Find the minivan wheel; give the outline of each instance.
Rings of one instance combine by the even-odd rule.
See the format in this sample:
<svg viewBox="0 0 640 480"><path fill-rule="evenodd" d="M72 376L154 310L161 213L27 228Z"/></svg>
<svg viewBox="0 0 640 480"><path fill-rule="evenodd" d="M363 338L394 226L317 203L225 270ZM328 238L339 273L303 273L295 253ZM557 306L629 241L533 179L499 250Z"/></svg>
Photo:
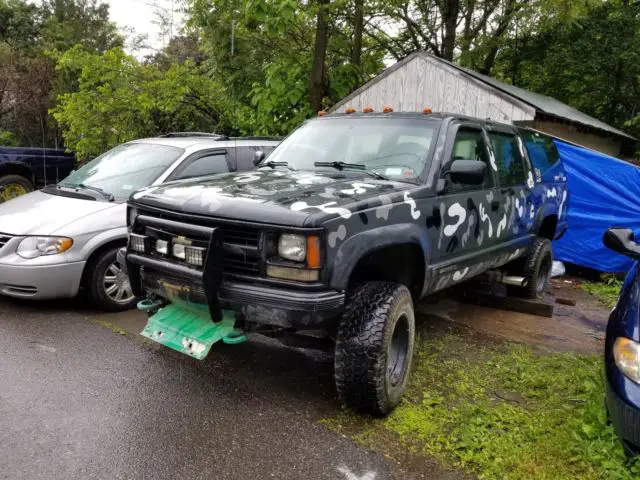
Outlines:
<svg viewBox="0 0 640 480"><path fill-rule="evenodd" d="M88 266L87 287L90 301L97 307L106 311L123 311L133 308L136 304L136 298L133 293L131 287L128 277L120 265L117 260L117 252L120 247L114 247L99 254L93 263Z"/></svg>
<svg viewBox="0 0 640 480"><path fill-rule="evenodd" d="M533 299L542 297L547 286L550 278L553 261L551 242L546 238L540 237L536 237L533 242L527 255L522 261L519 273L526 279L527 283L525 287L507 286L508 294Z"/></svg>
<svg viewBox="0 0 640 480"><path fill-rule="evenodd" d="M412 361L415 333L415 321L412 298L408 289L404 285L382 282L368 282L357 288L351 297L339 325L336 342L334 366L337 391L342 402L355 410L375 415L387 415L399 404L405 391Z"/></svg>

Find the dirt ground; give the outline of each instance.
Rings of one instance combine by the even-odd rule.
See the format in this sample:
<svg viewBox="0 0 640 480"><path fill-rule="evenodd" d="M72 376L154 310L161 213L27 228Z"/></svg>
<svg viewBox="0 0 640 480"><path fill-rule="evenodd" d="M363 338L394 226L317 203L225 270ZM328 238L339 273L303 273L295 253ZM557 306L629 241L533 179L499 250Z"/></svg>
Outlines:
<svg viewBox="0 0 640 480"><path fill-rule="evenodd" d="M553 280L546 296L545 301L553 305L554 310L552 318L458 302L449 296L445 296L434 303L424 302L416 306L416 311L433 322L443 322L463 327L496 338L530 345L552 351L568 351L587 354L601 352L608 318L610 310L579 287L580 281L574 278L561 278ZM557 298L567 300L571 303L575 302L574 306L556 303Z"/></svg>

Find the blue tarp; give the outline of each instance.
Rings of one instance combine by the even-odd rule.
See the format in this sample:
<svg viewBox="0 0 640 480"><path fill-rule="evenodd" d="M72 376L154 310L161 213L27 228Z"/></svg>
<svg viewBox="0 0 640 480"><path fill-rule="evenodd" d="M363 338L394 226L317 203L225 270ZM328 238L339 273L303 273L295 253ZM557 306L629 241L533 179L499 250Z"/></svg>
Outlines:
<svg viewBox="0 0 640 480"><path fill-rule="evenodd" d="M612 226L631 228L640 240L640 168L607 155L556 141L567 176L569 189L568 230L561 239L553 242L554 259L568 262L606 272L627 272L633 263L631 259L607 249L602 242L603 233Z"/></svg>

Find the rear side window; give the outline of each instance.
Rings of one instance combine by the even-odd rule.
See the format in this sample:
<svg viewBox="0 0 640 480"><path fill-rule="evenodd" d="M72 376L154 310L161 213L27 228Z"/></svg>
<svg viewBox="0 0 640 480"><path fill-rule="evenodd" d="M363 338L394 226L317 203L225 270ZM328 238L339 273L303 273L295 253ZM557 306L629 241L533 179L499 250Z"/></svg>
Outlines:
<svg viewBox="0 0 640 480"><path fill-rule="evenodd" d="M224 173L229 171L226 155L223 153L215 153L200 157L188 163L184 168L174 179L184 179L215 174Z"/></svg>
<svg viewBox="0 0 640 480"><path fill-rule="evenodd" d="M501 186L511 186L524 185L526 182L526 173L525 162L517 140L514 135L497 132L490 132L489 135L497 166Z"/></svg>
<svg viewBox="0 0 640 480"><path fill-rule="evenodd" d="M534 169L539 177L544 175L550 169L560 160L560 156L556 146L551 137L540 133L527 130L519 130L524 141Z"/></svg>

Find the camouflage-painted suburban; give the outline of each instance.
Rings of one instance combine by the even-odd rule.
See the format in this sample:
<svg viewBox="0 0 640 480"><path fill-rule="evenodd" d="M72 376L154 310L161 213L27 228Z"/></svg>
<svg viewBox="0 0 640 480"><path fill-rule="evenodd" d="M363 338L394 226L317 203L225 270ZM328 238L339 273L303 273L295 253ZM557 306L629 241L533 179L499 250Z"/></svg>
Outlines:
<svg viewBox="0 0 640 480"><path fill-rule="evenodd" d="M404 391L412 357L414 330L413 301L491 270L493 278L505 282L512 293L534 298L544 291L551 268L551 241L564 233L567 202L566 177L552 140L542 134L490 121L445 114L394 113L328 114L306 122L283 141L253 172L215 176L155 186L135 193L129 201L129 223L132 234L126 260L134 290L154 305L176 302L207 305L214 321L220 320L223 310L237 313L244 331L255 329L289 339L303 337L304 331L322 332L335 352L336 382L340 398L354 409L385 415L397 405Z"/></svg>

